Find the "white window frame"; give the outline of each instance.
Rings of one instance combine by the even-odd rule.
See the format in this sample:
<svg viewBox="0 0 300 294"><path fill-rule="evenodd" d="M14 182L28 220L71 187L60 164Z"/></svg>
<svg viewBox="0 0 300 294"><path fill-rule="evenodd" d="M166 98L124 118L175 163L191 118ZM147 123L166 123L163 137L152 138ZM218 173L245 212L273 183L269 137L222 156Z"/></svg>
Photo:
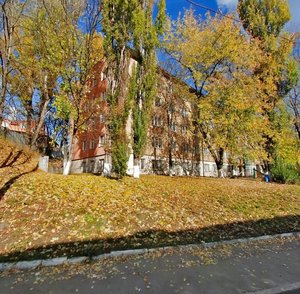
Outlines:
<svg viewBox="0 0 300 294"><path fill-rule="evenodd" d="M154 116L153 121L153 126L159 127L162 126L162 120L160 116Z"/></svg>
<svg viewBox="0 0 300 294"><path fill-rule="evenodd" d="M172 122L170 126L170 129L174 132L176 132L177 128L176 122Z"/></svg>
<svg viewBox="0 0 300 294"><path fill-rule="evenodd" d="M95 149L96 145L96 143L94 139L91 139L90 142L90 150L91 150Z"/></svg>
<svg viewBox="0 0 300 294"><path fill-rule="evenodd" d="M100 115L99 119L100 123L104 123L105 121L105 115L104 114L100 114Z"/></svg>
<svg viewBox="0 0 300 294"><path fill-rule="evenodd" d="M100 137L99 135L99 147L103 147L105 144L105 135L101 135Z"/></svg>

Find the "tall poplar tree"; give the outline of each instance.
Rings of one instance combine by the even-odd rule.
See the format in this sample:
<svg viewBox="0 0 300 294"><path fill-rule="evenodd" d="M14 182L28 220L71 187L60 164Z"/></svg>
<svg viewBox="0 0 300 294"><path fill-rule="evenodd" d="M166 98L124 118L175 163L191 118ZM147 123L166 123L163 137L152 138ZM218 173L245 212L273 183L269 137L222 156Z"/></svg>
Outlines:
<svg viewBox="0 0 300 294"><path fill-rule="evenodd" d="M265 143L265 147L268 157L263 166L265 170L269 170L269 165L276 155L276 145L281 139L283 127L281 125L279 112L281 111L284 98L291 89L297 82L297 65L291 54L293 46L293 38L287 33L283 31L285 25L291 18L288 1L286 0L239 0L238 9L244 28L253 39L259 40L260 47L264 55L255 73L261 82L262 87L260 93L261 100L263 101L264 116L268 119L270 128L264 131Z"/></svg>
<svg viewBox="0 0 300 294"><path fill-rule="evenodd" d="M112 149L111 147L113 166L118 175L123 177L126 173L126 168L129 152L128 144L131 143L134 155L136 168L146 142L147 136L148 125L153 98L155 93L156 73L156 54L155 50L159 44L159 36L163 31L163 27L165 20L165 0L160 0L158 4L158 12L155 20L153 14L154 4L153 0L129 0L125 1L117 0L104 0L102 9L103 18L102 23L105 36L105 52L109 66L108 75L110 82L108 99L110 110L109 128L112 141ZM132 118L132 131L126 130L126 126L130 115ZM127 133L132 133L133 140L131 141ZM134 58L136 62L131 62Z"/></svg>

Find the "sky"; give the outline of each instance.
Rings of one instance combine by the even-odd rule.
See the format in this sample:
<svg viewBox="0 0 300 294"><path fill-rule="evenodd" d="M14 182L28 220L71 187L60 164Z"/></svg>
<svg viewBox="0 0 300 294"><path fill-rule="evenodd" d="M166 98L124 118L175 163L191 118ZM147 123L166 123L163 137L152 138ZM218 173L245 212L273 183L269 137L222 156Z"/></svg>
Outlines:
<svg viewBox="0 0 300 294"><path fill-rule="evenodd" d="M230 10L235 10L238 0L192 0L195 2L216 10L220 9L224 13ZM185 8L190 8L191 6L186 0L166 0L167 4L167 12L173 19L177 18L179 12L183 12ZM290 9L292 16L292 22L300 24L300 0L289 0ZM197 8L194 6L192 6L196 13L204 14L207 12L203 9Z"/></svg>

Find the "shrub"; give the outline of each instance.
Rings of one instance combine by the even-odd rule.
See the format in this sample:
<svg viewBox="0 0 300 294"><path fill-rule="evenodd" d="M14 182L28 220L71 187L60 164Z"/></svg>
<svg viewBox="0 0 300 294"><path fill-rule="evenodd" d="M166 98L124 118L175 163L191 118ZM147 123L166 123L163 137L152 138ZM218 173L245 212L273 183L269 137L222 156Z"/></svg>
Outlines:
<svg viewBox="0 0 300 294"><path fill-rule="evenodd" d="M274 163L271 169L272 176L274 181L277 182L287 184L294 184L298 182L300 182L300 174L298 169L296 165L287 164L283 159L279 158L277 158Z"/></svg>

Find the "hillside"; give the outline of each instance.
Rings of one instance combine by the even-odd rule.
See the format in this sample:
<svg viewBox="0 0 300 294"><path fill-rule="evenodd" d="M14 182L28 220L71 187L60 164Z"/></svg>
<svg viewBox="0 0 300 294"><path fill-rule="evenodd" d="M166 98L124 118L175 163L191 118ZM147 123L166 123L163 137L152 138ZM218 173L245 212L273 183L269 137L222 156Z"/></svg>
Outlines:
<svg viewBox="0 0 300 294"><path fill-rule="evenodd" d="M12 184L21 176L36 169L38 161L38 155L27 148L19 146L7 140L0 136L0 200L4 195L5 193Z"/></svg>
<svg viewBox="0 0 300 294"><path fill-rule="evenodd" d="M67 255L84 255L97 254L115 249L150 247L245 237L279 233L300 231L300 186L270 184L250 180L151 176L144 176L139 180L128 178L118 181L88 174L65 176L38 171L23 176L14 183L0 202L0 248L0 260L11 260L20 258L31 259Z"/></svg>

